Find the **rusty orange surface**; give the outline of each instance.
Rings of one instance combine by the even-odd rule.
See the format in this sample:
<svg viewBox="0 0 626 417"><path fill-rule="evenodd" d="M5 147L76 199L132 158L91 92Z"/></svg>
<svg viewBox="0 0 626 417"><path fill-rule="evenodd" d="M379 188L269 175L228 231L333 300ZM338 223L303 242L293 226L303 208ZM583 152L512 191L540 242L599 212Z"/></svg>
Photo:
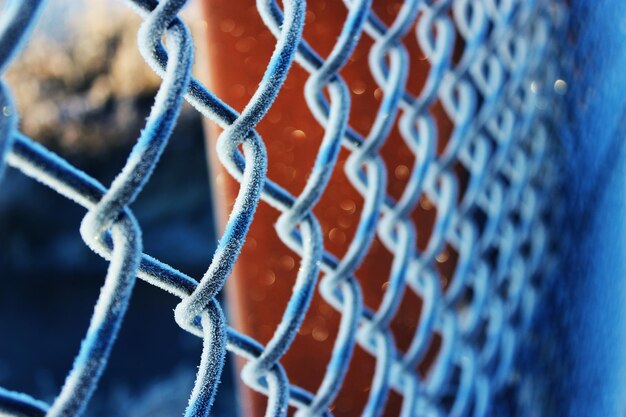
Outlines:
<svg viewBox="0 0 626 417"><path fill-rule="evenodd" d="M227 297L230 326L264 343L270 339L279 321L291 292L299 265L299 257L285 246L276 235L274 225L280 213L261 202L239 260L227 285ZM206 39L199 50L204 69L201 80L221 98L239 111L246 105L260 81L276 40L262 22L253 0L204 0L202 9L206 23ZM302 191L324 131L308 110L302 91L309 74L295 63L275 103L258 128L268 150L268 176L295 195ZM292 383L314 392L321 382L338 328L339 314L316 293L298 336L282 362ZM327 190L313 211L323 227L325 248L337 256L342 256L355 232L363 200L342 171L348 152L343 150ZM373 41L365 33L355 52L341 73L352 92L350 125L364 135L370 128L383 95L368 70L367 55ZM327 56L339 34L347 10L340 0L315 0L308 3L304 36L322 56ZM332 409L335 416L344 417L359 415L366 402L374 368L374 359L357 346L345 381ZM393 255L377 239L356 274L363 291L365 305L377 309L387 284ZM415 160L395 127L381 152L388 169L388 194L396 198L400 196ZM225 223L239 186L221 167L212 153L219 130L215 125L208 125L208 135L213 184L221 226ZM407 290L392 327L398 349L406 349L413 335L420 313L421 299ZM429 71L429 64L418 47L413 30L404 39L410 54L409 91L418 94ZM426 247L437 209L424 197L412 215L418 229L418 248ZM256 417L264 414L266 399L241 385L244 416ZM391 22L399 9L400 0L374 1L374 9L385 22ZM433 108L438 123L440 151L445 144L452 126L437 102ZM439 268L445 283L453 271L457 256L449 250L439 257ZM391 392L384 415L399 415L402 397ZM424 375L437 353L437 337L418 371Z"/></svg>

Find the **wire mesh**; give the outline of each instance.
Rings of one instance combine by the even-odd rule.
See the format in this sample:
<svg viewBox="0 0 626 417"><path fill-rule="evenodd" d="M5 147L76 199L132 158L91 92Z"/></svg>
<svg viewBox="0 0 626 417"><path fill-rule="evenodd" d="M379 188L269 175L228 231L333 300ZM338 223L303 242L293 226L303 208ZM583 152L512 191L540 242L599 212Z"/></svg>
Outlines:
<svg viewBox="0 0 626 417"><path fill-rule="evenodd" d="M372 10L371 0L345 0L348 16L331 53L324 59L302 37L306 5L304 0L257 0L259 14L277 41L259 88L240 114L192 77L193 45L188 29L178 15L186 0L133 0L127 2L145 18L138 35L141 56L163 80L146 124L121 172L108 188L21 133L9 88L3 82L0 87L0 169L10 165L87 209L80 230L84 243L110 263L88 330L64 385L52 405L0 388L0 411L10 415L76 416L83 413L96 387L124 317L136 277L180 297L174 316L179 326L204 340L199 369L185 416L208 416L216 394L227 350L247 360L240 376L246 385L268 396L266 416L285 416L289 405L296 406L298 416L332 415L330 408L342 385L353 350L357 344L376 359L375 373L362 416L380 416L391 389L403 396L401 416L489 416L500 393L523 382L514 361L554 264L549 222L558 210L555 188L558 182L558 144L552 133L554 83L558 78L558 42L566 9L565 3L541 0L405 0L392 25L385 26ZM224 232L205 275L197 280L143 253L141 232L130 207L153 171L173 129L184 99L224 130L217 140L218 159L241 184ZM229 327L217 297L233 269L260 200L282 212L275 229L282 242L302 257L291 297L271 340L264 345ZM267 158L264 142L255 129L273 103L294 61L311 74L304 92L311 112L325 131L303 192L296 197L266 176ZM324 299L341 314L341 323L324 379L315 393L291 384L279 360L291 346L317 287ZM344 257L338 259L325 249L320 224L312 212L333 174L341 146L351 151L344 169L353 187L363 196L364 204L357 230ZM369 68L383 95L370 132L363 136L349 125L350 92L340 73L362 35L372 37ZM4 72L24 45L41 9L42 0L10 0L0 19L0 74ZM355 272L376 236L394 256L389 283L378 310L366 308ZM379 152L396 122L406 145L416 157L405 190L397 201L386 194L387 170ZM423 302L415 335L406 353L397 348L389 326L406 291L414 292ZM411 65L403 40L414 35L431 64L423 89L415 97L405 88ZM417 227L409 215L424 195L437 207L437 217L425 251L416 249ZM460 255L448 288L443 289L435 258L447 244ZM437 123L431 110L438 100L454 127L443 152L437 152ZM441 339L441 348L429 373L423 378L415 371L435 334ZM461 164L469 174L466 189L461 192L454 165ZM454 60L455 38L463 40L460 58Z"/></svg>

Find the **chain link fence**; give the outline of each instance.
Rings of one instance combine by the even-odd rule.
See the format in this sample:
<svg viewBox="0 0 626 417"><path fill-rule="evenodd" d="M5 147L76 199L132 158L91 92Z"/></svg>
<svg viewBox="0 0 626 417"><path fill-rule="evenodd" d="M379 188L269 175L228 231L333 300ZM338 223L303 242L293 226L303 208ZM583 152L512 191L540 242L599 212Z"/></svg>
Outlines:
<svg viewBox="0 0 626 417"><path fill-rule="evenodd" d="M85 244L109 262L108 271L88 329L66 382L52 405L0 388L0 412L21 416L77 416L84 411L104 369L128 304L137 277L181 298L174 317L180 327L203 339L203 352L185 416L207 416L216 395L227 350L247 361L240 376L245 384L268 397L266 416L285 416L289 405L296 407L298 416L328 415L342 385L353 350L357 344L376 359L375 373L362 416L379 416L392 389L403 397L401 416L482 416L494 413L493 404L504 389L513 393L524 384L523 372L516 369L516 354L524 339L555 261L550 226L558 214L559 146L552 129L557 95L565 82L559 79L559 46L567 10L565 2L538 0L406 0L388 27L372 11L371 0L345 0L348 16L330 55L323 59L302 36L306 7L304 0L257 0L259 14L277 41L259 88L240 114L191 76L194 46L186 25L177 17L185 0L134 0L127 2L145 18L138 35L140 54L162 79L151 113L123 169L108 188L23 134L18 130L18 119L8 85L0 86L0 160L86 208L80 231ZM130 206L149 179L175 125L183 99L224 130L216 141L219 160L241 185L224 231L205 275L197 280L143 253L141 232ZM291 297L271 340L264 345L229 327L217 297L237 260L260 200L282 212L275 229L282 242L302 257ZM294 196L266 175L267 159L264 141L255 129L273 103L294 61L311 74L304 91L311 112L325 131L304 191ZM279 360L291 347L316 289L341 316L340 329L322 383L314 393L291 384ZM327 251L313 208L325 191L343 146L351 153L345 165L346 176L365 201L356 232L344 257L338 258ZM363 136L350 126L350 91L340 74L361 36L374 40L369 55L370 70L383 95L370 132ZM0 74L26 43L41 8L41 0L10 0L0 16ZM376 236L395 257L382 302L375 311L364 306L356 271ZM397 200L386 194L387 170L379 152L396 122L406 145L416 157L405 190ZM403 353L397 348L390 327L404 293L411 291L423 301L417 328L409 348ZM431 64L423 89L415 96L405 86L411 65L402 39L413 35ZM423 195L435 205L437 216L425 250L416 249L417 228L410 215ZM443 289L435 259L446 245L459 254L449 286ZM454 126L442 153L437 151L437 122L431 110L437 100ZM426 378L415 371L434 335L441 339L441 348ZM462 186L453 166L460 164L467 172L467 185ZM538 405L525 400L518 406L527 411ZM454 47L463 44L458 58Z"/></svg>

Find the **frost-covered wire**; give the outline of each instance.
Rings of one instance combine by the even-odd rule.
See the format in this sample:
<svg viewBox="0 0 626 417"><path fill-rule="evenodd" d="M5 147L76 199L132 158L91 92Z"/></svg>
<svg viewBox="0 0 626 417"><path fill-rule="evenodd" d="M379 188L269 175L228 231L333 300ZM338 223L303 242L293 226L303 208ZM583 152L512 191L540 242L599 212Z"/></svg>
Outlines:
<svg viewBox="0 0 626 417"><path fill-rule="evenodd" d="M516 383L511 377L516 351L530 321L550 259L547 215L555 183L554 140L550 137L549 91L536 89L554 78L554 68L541 65L556 60L551 41L565 6L558 2L511 0L405 0L389 28L372 11L371 0L346 0L347 16L331 53L323 59L302 37L306 5L304 0L282 0L282 8L273 0L256 0L260 15L277 42L260 85L240 114L192 77L193 44L185 24L177 17L186 0L127 0L145 20L139 31L139 50L146 61L163 80L148 120L123 169L108 188L17 131L17 114L8 88L0 81L0 179L6 163L86 208L87 212L80 226L84 243L110 263L85 339L58 397L50 406L26 395L0 388L0 412L15 416L78 416L83 412L102 374L129 301L136 276L181 298L174 315L180 327L204 339L200 364L185 416L208 416L216 394L226 350L246 359L241 378L250 387L268 396L266 416L284 416L288 405L296 406L299 416L331 415L330 407L340 391L356 343L377 359L364 416L380 416L391 389L403 396L401 416L486 416L499 391ZM130 208L152 173L174 127L183 99L224 129L217 142L218 159L241 186L207 273L198 281L143 253L140 230ZM301 256L300 267L279 326L265 346L229 327L216 297L233 270L260 200L282 212L275 228L282 242ZM266 175L267 157L263 140L255 130L278 94L294 60L311 74L304 88L307 106L324 131L312 170L303 191L295 197ZM314 394L291 384L281 364L306 314L321 271L324 275L318 286L323 298L341 314L339 329L323 381ZM345 165L346 176L365 200L357 228L346 254L339 260L324 249L321 226L312 212L333 174L341 145L351 151ZM368 57L372 76L383 93L369 133L361 137L349 124L350 93L340 73L364 32L374 40ZM0 17L0 75L4 72L26 41L41 8L41 0L12 0ZM382 302L375 312L364 306L356 272L376 235L394 256ZM395 124L414 158L407 185L397 202L386 194L388 171L379 153ZM405 291L412 291L423 301L417 327L407 352L398 351L390 326ZM413 35L429 61L427 81L415 96L406 89L408 74L417 64L410 60L403 39ZM416 248L418 229L410 216L422 197L432 201L437 215L424 252ZM436 258L449 245L459 256L448 288L442 288ZM436 152L440 136L432 108L438 101L454 126L442 153ZM421 378L416 370L435 334L442 344L427 377ZM457 165L467 170L467 185L463 188L455 171Z"/></svg>

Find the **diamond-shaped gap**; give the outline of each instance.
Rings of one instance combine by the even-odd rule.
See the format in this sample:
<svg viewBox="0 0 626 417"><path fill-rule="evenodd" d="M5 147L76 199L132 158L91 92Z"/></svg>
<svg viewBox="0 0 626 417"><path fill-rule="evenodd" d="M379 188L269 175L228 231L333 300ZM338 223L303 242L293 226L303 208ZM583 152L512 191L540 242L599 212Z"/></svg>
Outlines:
<svg viewBox="0 0 626 417"><path fill-rule="evenodd" d="M468 170L461 162L457 161L453 166L453 171L457 180L458 191L457 194L457 203L460 203L463 199L468 188L469 183L470 179L470 173Z"/></svg>
<svg viewBox="0 0 626 417"><path fill-rule="evenodd" d="M477 326L477 330L473 338L473 347L474 345L478 356L480 356L482 350L485 346L487 339L489 327L489 321L487 317L483 317L480 321L479 325Z"/></svg>
<svg viewBox="0 0 626 417"><path fill-rule="evenodd" d="M481 131L488 144L490 150L489 155L489 159L487 163L488 165L493 162L493 156L498 148L499 144L493 134L493 130L489 128L489 122L488 120L484 127Z"/></svg>
<svg viewBox="0 0 626 417"><path fill-rule="evenodd" d="M341 388L338 396L330 408L335 416L343 416L348 417L361 415L366 404L370 392L372 379L374 375L376 361L374 357L357 345L348 369L345 381Z"/></svg>
<svg viewBox="0 0 626 417"><path fill-rule="evenodd" d="M267 176L294 195L298 195L302 192L314 163L314 159L324 134L324 130L309 112L305 98L301 93L303 87L309 76L302 68L294 64L286 79L285 90L280 93L267 115L259 124L257 130L263 139L267 149L268 159ZM292 85L297 86L290 90L286 87ZM299 110L307 109L306 113Z"/></svg>
<svg viewBox="0 0 626 417"><path fill-rule="evenodd" d="M541 272L542 272L540 267L539 270L534 272L528 278L529 282L528 285L530 285L536 288L541 288L543 283L542 281L546 278L545 277Z"/></svg>
<svg viewBox="0 0 626 417"><path fill-rule="evenodd" d="M497 294L501 299L506 300L510 297L511 288L510 275L507 273L499 284L496 289Z"/></svg>
<svg viewBox="0 0 626 417"><path fill-rule="evenodd" d="M430 107L430 111L435 120L437 129L437 139L436 152L437 156L441 156L444 152L447 146L454 127L454 124L439 99L436 99Z"/></svg>
<svg viewBox="0 0 626 417"><path fill-rule="evenodd" d="M396 340L396 345L398 350L402 354L408 350L417 328L421 314L422 306L422 299L409 288L407 287L402 299L399 307L392 321L390 326Z"/></svg>
<svg viewBox="0 0 626 417"><path fill-rule="evenodd" d="M458 251L447 242L443 249L435 258L435 267L439 273L441 285L444 292L449 287L454 276L459 257Z"/></svg>
<svg viewBox="0 0 626 417"><path fill-rule="evenodd" d="M320 223L324 237L324 244L326 249L339 258L343 257L355 235L363 208L364 202L363 198L350 182L345 173L344 168L346 161L351 154L348 150L342 149L339 154L337 165L326 189L313 211Z"/></svg>
<svg viewBox="0 0 626 417"><path fill-rule="evenodd" d="M461 368L457 365L453 365L453 367L449 381L444 388L441 398L441 403L446 413L450 412L454 404L461 380L462 372Z"/></svg>
<svg viewBox="0 0 626 417"><path fill-rule="evenodd" d="M509 214L509 220L510 220L512 224L516 229L520 227L522 223L522 217L520 212L519 207L514 207Z"/></svg>
<svg viewBox="0 0 626 417"><path fill-rule="evenodd" d="M403 2L399 0L373 0L372 9L380 19L386 26L390 26L393 22L397 16L401 9Z"/></svg>
<svg viewBox="0 0 626 417"><path fill-rule="evenodd" d="M325 373L327 364L330 359L332 348L337 337L341 315L325 301L317 291L313 296L311 306L294 341L281 362L287 370L291 383L297 384L313 393L317 391ZM303 360L302 352L316 352L309 358L315 360Z"/></svg>
<svg viewBox="0 0 626 417"><path fill-rule="evenodd" d="M476 233L477 231L477 238L480 239L481 235L484 233L485 227L487 223L488 217L486 213L483 208L476 206L470 213L470 217L474 224L477 228Z"/></svg>
<svg viewBox="0 0 626 417"><path fill-rule="evenodd" d="M501 181L503 188L503 193L506 194L509 192L509 189L512 184L512 182L508 175L500 171L497 175L496 173L497 178Z"/></svg>
<svg viewBox="0 0 626 417"><path fill-rule="evenodd" d="M304 26L303 37L318 53L322 57L327 57L330 53L335 44L340 33L347 15L347 8L342 4L337 2L321 1L307 2L307 7Z"/></svg>
<svg viewBox="0 0 626 417"><path fill-rule="evenodd" d="M349 90L351 103L350 112L349 123L352 128L365 138L371 129L383 97L383 92L374 79L367 64L369 52L374 42L371 37L364 33L361 37L349 60L342 69L340 73L346 82Z"/></svg>
<svg viewBox="0 0 626 417"><path fill-rule="evenodd" d="M484 258L488 263L488 264L492 271L494 270L497 265L497 263L499 255L499 251L497 247L493 246L493 244L487 248L484 253Z"/></svg>
<svg viewBox="0 0 626 417"><path fill-rule="evenodd" d="M441 334L437 331L435 331L430 339L429 344L422 359L418 365L417 370L419 375L422 380L425 380L427 377L438 357L442 346L442 338Z"/></svg>
<svg viewBox="0 0 626 417"><path fill-rule="evenodd" d="M426 248L430 239L435 221L437 216L437 208L434 202L424 193L422 193L417 205L411 214L411 219L416 226L417 234L417 249L422 253Z"/></svg>
<svg viewBox="0 0 626 417"><path fill-rule="evenodd" d="M519 326L521 326L523 318L523 301L520 301L516 306L515 310L511 313L508 321L512 328L519 328ZM524 297L524 295L521 296Z"/></svg>
<svg viewBox="0 0 626 417"><path fill-rule="evenodd" d="M454 39L454 43L452 56L452 60L451 64L453 67L458 65L463 55L464 49L465 51L466 44L465 40L458 30L458 26L453 24L455 34ZM452 11L449 12L450 17L452 17Z"/></svg>
<svg viewBox="0 0 626 417"><path fill-rule="evenodd" d="M412 171L416 163L423 163L423 161L415 158L415 156L402 137L398 128L398 123L396 123L381 150L381 154L384 160L387 171L387 192L394 200L398 201L404 193Z"/></svg>
<svg viewBox="0 0 626 417"><path fill-rule="evenodd" d="M389 393L388 400L386 406L382 415L384 417L396 417L401 415L402 406L404 401L406 400L404 396L396 391L392 389Z"/></svg>
<svg viewBox="0 0 626 417"><path fill-rule="evenodd" d="M376 236L373 242L367 256L357 271L356 274L363 289L363 299L365 306L375 311L381 302L384 293L388 284L393 256L384 246Z"/></svg>
<svg viewBox="0 0 626 417"><path fill-rule="evenodd" d="M473 286L466 286L461 293L458 299L454 305L455 310L457 311L461 321L468 314L468 310L471 308L476 296Z"/></svg>
<svg viewBox="0 0 626 417"><path fill-rule="evenodd" d="M519 251L520 255L527 259L531 256L532 252L532 239L529 235L522 243L519 248Z"/></svg>

